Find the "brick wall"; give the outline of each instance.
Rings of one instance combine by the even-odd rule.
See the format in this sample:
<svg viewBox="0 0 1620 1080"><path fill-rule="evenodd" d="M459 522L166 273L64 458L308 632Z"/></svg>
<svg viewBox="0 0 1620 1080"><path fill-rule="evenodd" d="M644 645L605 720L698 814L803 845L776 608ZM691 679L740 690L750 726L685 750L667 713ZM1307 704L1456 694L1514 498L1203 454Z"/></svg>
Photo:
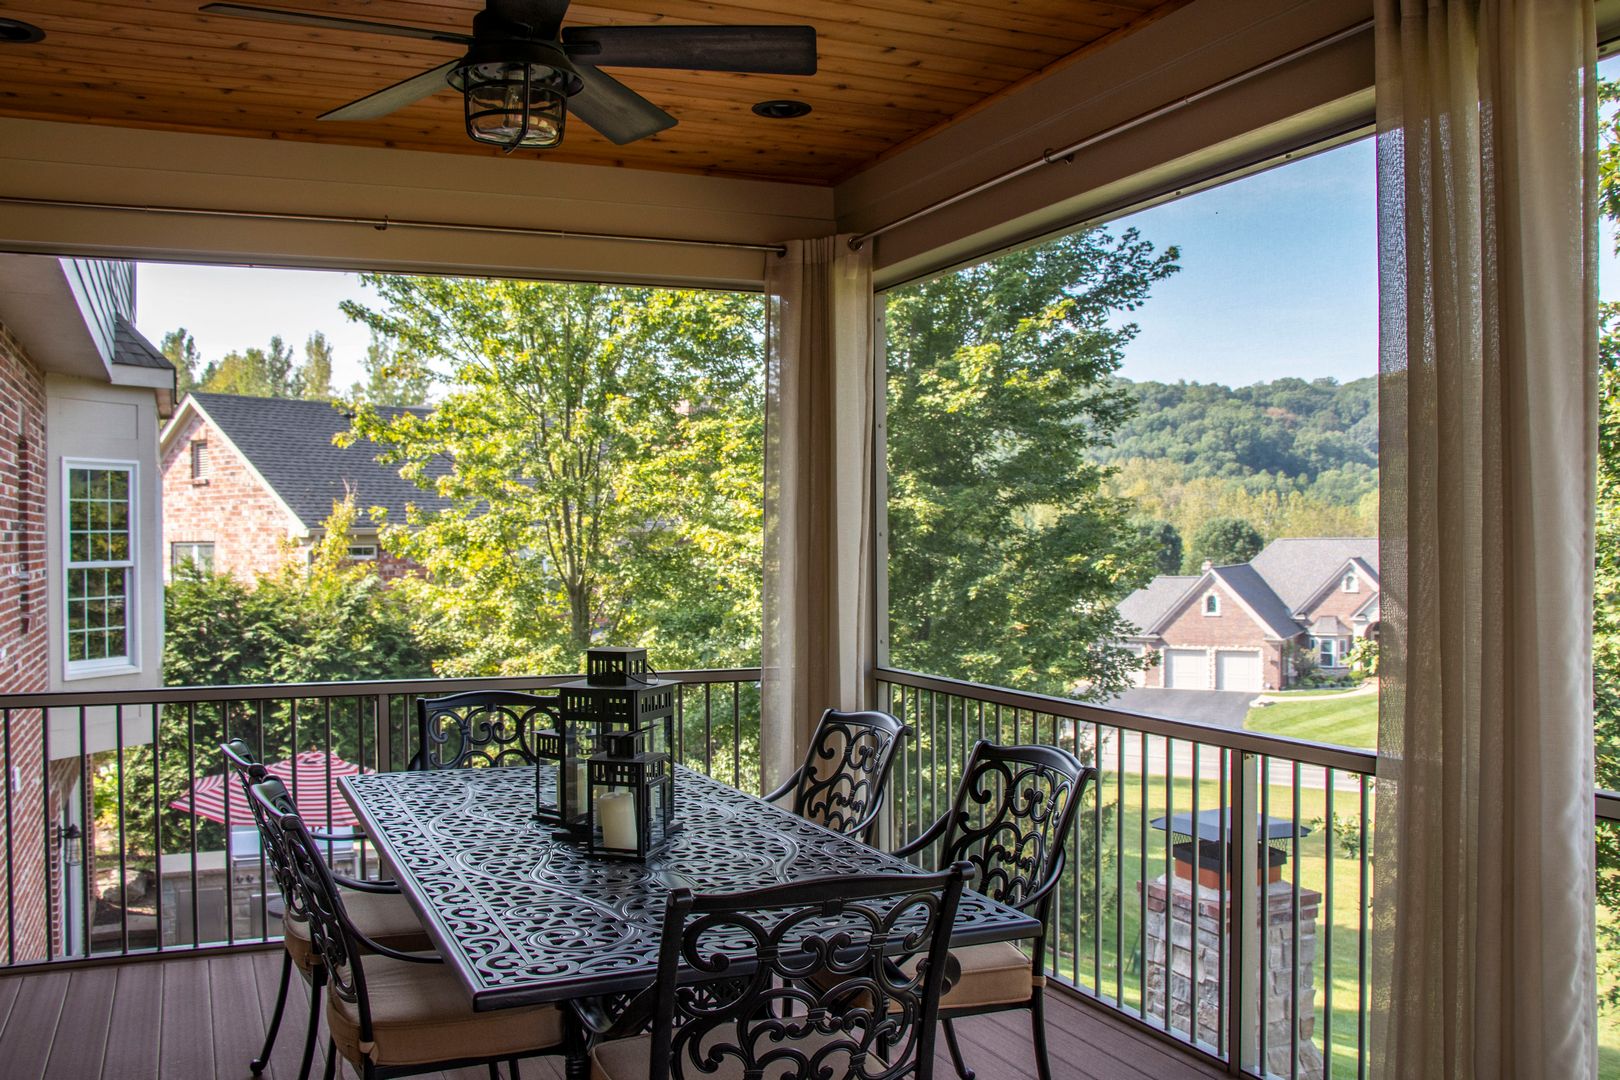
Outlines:
<svg viewBox="0 0 1620 1080"><path fill-rule="evenodd" d="M47 633L50 624L46 586L46 471L44 375L5 327L0 324L0 693L38 692L48 689ZM0 813L9 812L15 871L0 858L0 956L16 962L45 956L45 858L43 852L47 809L44 805L43 723L38 710L19 710L0 720L0 760L5 768L0 780Z"/></svg>
<svg viewBox="0 0 1620 1080"><path fill-rule="evenodd" d="M174 543L205 542L214 543L214 569L247 580L278 569L288 559L287 534L297 524L232 451L226 441L199 416L191 414L182 430L173 435L161 461L165 571L170 567ZM191 443L202 439L208 447L209 473L206 481L194 481L191 474Z"/></svg>
<svg viewBox="0 0 1620 1080"><path fill-rule="evenodd" d="M1325 592L1314 606L1308 609L1304 620L1307 625L1313 624L1317 618L1330 616L1337 617L1352 638L1363 636L1367 624L1357 625L1353 620L1353 615L1377 595L1377 588L1362 575L1358 574L1359 586L1356 592L1344 592L1337 581Z"/></svg>

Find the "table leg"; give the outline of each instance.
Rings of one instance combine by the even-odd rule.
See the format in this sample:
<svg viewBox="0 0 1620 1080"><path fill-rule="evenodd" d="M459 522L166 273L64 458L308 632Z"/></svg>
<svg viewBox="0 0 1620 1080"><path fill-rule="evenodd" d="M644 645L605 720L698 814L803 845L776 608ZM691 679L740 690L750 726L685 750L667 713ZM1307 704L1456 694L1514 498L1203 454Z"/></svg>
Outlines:
<svg viewBox="0 0 1620 1080"><path fill-rule="evenodd" d="M572 1008L566 1010L564 1033L565 1066L564 1070L565 1080L589 1080L591 1071L589 1041L586 1031Z"/></svg>

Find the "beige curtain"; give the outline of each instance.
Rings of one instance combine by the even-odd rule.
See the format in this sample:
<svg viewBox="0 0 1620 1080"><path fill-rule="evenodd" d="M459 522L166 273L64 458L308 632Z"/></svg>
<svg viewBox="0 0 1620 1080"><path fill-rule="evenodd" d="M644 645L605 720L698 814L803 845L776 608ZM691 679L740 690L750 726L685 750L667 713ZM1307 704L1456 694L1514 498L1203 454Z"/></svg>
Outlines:
<svg viewBox="0 0 1620 1080"><path fill-rule="evenodd" d="M1381 267L1382 686L1374 906L1374 1076L1387 1080L1590 1080L1595 1074L1591 635L1595 426L1595 35L1590 0L1379 0L1377 89Z"/></svg>
<svg viewBox="0 0 1620 1080"><path fill-rule="evenodd" d="M810 730L825 707L860 708L872 642L871 576L874 342L870 245L853 252L843 236L791 242L784 257L767 256L767 348L764 626L761 750L767 788L777 785L802 759Z"/></svg>

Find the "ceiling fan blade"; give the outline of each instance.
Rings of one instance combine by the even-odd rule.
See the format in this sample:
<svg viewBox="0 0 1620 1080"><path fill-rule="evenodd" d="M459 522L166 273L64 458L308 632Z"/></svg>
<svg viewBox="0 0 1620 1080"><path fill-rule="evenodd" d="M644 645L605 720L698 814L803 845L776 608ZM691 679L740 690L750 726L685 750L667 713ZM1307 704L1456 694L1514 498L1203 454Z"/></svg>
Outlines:
<svg viewBox="0 0 1620 1080"><path fill-rule="evenodd" d="M325 113L317 118L322 121L351 121L377 119L448 88L446 76L462 61L458 59L424 72Z"/></svg>
<svg viewBox="0 0 1620 1080"><path fill-rule="evenodd" d="M470 35L449 31L394 24L230 3L208 3L199 8L200 13L331 29L372 33L466 45L472 42Z"/></svg>
<svg viewBox="0 0 1620 1080"><path fill-rule="evenodd" d="M562 42L570 56L601 67L638 67L812 76L816 70L816 32L812 26L620 26L568 27L562 31Z"/></svg>
<svg viewBox="0 0 1620 1080"><path fill-rule="evenodd" d="M486 0L486 9L502 20L530 27L541 38L554 39L569 5L569 0Z"/></svg>
<svg viewBox="0 0 1620 1080"><path fill-rule="evenodd" d="M676 119L622 83L585 63L578 63L575 68L583 84L582 90L568 99L567 109L616 144L622 145L653 135L676 125Z"/></svg>

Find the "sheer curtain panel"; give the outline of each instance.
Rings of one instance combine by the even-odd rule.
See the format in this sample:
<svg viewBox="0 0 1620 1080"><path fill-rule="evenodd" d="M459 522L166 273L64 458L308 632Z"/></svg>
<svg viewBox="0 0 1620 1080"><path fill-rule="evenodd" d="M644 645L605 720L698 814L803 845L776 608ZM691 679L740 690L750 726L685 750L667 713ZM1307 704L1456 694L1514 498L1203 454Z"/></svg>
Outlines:
<svg viewBox="0 0 1620 1080"><path fill-rule="evenodd" d="M1379 0L1377 85L1381 288L1382 681L1374 895L1374 1075L1385 1080L1591 1080L1596 1071L1591 636L1596 395L1595 34L1590 0Z"/></svg>
<svg viewBox="0 0 1620 1080"><path fill-rule="evenodd" d="M852 252L844 236L790 242L785 256L766 256L767 325L764 622L761 750L767 789L775 786L801 762L811 729L825 708L859 709L872 645L872 532L874 313L869 245Z"/></svg>

